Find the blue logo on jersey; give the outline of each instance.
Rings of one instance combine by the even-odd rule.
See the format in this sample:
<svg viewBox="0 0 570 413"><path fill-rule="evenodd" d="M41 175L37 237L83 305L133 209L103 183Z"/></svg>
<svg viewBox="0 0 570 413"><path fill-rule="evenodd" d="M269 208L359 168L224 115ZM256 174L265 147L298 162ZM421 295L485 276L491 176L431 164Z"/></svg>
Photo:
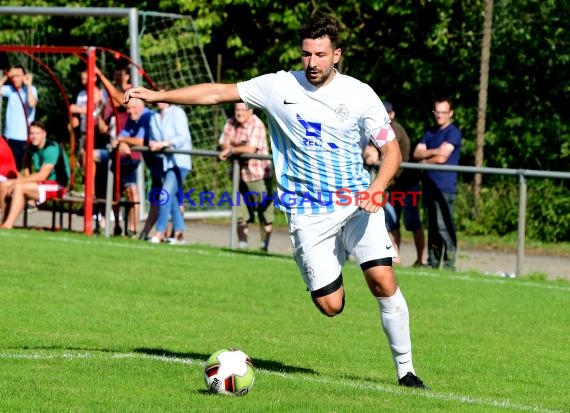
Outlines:
<svg viewBox="0 0 570 413"><path fill-rule="evenodd" d="M321 129L322 125L321 123L311 122L304 120L298 113L296 116L300 124L304 127L305 131L305 137L302 142L304 146L310 148L315 148L311 150L323 150L323 143L324 143L330 147L329 152L331 148L333 150L338 149L338 146L336 144L328 142L323 142L321 136ZM324 149L325 151L328 149Z"/></svg>
<svg viewBox="0 0 570 413"><path fill-rule="evenodd" d="M320 138L321 136L321 124L319 123L304 121L298 113L296 116L301 125L305 128L306 136L311 137L316 137Z"/></svg>

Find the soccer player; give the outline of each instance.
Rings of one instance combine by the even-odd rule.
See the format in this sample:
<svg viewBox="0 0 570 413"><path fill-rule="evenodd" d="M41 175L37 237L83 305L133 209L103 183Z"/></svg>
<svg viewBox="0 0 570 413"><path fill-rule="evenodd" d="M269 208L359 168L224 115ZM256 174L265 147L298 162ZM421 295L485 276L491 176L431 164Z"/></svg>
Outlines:
<svg viewBox="0 0 570 413"><path fill-rule="evenodd" d="M394 249L386 230L380 197L398 170L401 162L401 154L387 113L380 99L368 85L338 72L335 66L340 60L342 51L339 45L339 22L331 16L318 15L300 30L301 58L304 70L272 73L234 84L206 83L168 91L152 91L138 86L125 91L124 99L140 98L148 102L165 101L178 104L203 105L244 102L247 106L264 110L268 119L278 192L276 206L286 212L294 257L314 303L321 312L330 317L342 312L345 300L341 269L349 253L361 267L370 290L379 304L381 321L388 340L400 385L418 388L427 388L416 375L413 365L408 308L392 268ZM368 139L377 145L382 154L382 163L378 174L372 182L364 169L361 154Z"/></svg>

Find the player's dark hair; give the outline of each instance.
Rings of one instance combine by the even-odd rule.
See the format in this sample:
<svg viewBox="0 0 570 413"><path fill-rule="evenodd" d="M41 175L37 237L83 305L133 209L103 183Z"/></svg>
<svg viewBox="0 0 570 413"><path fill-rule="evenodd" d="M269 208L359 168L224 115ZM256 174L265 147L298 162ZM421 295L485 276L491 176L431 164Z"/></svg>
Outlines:
<svg viewBox="0 0 570 413"><path fill-rule="evenodd" d="M339 35L340 29L340 23L335 17L325 14L316 14L311 20L311 21L302 27L299 31L300 40L301 42L306 39L316 39L327 36L329 37L333 50L338 48L340 43Z"/></svg>

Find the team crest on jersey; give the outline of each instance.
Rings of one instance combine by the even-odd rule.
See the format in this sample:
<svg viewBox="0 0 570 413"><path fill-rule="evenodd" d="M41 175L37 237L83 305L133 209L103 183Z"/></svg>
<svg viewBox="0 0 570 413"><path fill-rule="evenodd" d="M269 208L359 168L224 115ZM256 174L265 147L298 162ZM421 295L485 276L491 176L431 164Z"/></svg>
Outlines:
<svg viewBox="0 0 570 413"><path fill-rule="evenodd" d="M348 107L344 104L339 104L335 109L335 113L337 117L338 120L342 122L348 119L349 113Z"/></svg>

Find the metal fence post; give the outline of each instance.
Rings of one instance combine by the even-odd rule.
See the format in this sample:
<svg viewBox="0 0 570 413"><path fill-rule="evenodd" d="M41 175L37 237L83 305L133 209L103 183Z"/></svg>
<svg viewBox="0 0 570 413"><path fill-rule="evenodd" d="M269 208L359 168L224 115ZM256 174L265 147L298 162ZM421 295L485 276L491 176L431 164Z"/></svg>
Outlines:
<svg viewBox="0 0 570 413"><path fill-rule="evenodd" d="M522 275L524 264L525 236L526 216L527 190L526 179L523 171L522 170L518 172L519 182L519 200L518 233L517 250L516 273L517 277Z"/></svg>
<svg viewBox="0 0 570 413"><path fill-rule="evenodd" d="M232 158L232 199L233 199L231 211L231 217L230 234L229 238L230 242L230 249L236 249L237 247L236 237L238 224L237 221L237 206L240 201L239 192L240 169L239 158Z"/></svg>

